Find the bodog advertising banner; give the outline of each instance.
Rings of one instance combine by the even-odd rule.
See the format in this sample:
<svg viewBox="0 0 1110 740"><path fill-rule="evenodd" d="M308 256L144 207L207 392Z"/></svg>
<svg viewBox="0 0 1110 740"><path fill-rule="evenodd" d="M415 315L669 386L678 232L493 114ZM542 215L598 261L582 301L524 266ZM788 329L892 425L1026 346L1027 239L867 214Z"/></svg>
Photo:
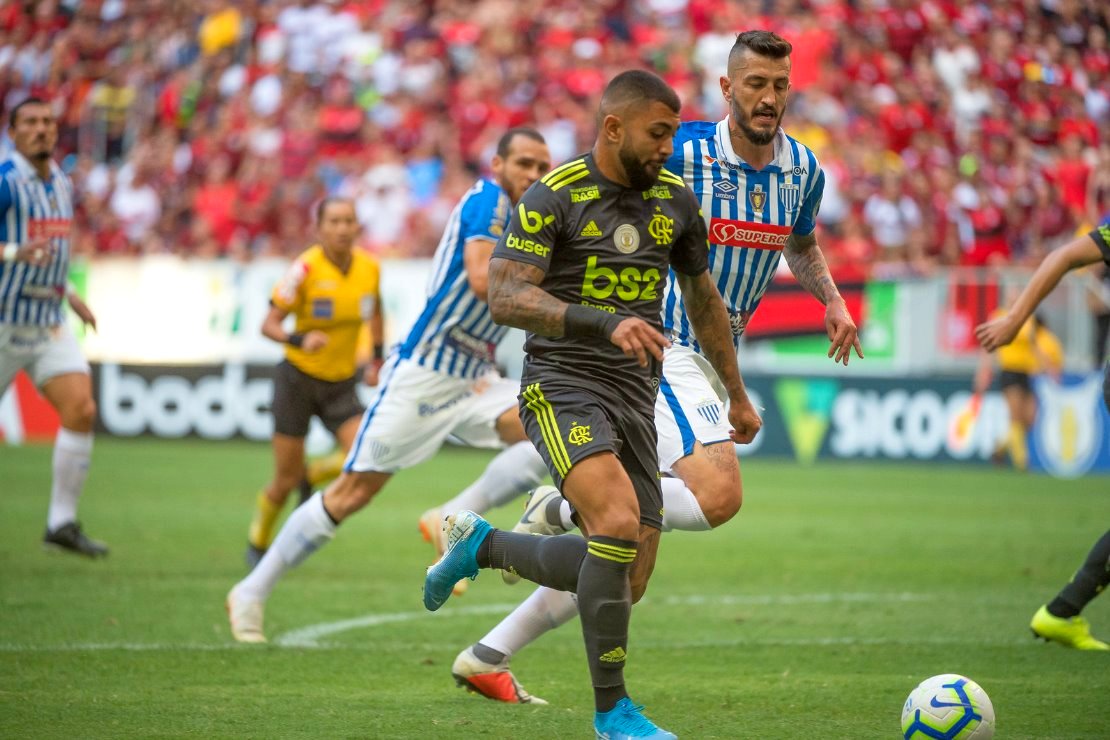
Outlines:
<svg viewBox="0 0 1110 740"><path fill-rule="evenodd" d="M749 375L745 378L754 402L763 409L764 427L753 444L739 448L740 454L792 458L805 465L820 459L923 461L989 463L1007 433L1010 421L1004 400L998 391L989 392L979 404L973 404L969 379L846 378ZM269 408L272 392L272 365L151 366L104 363L92 365L100 432L123 437L135 436L269 439L273 428ZM1110 473L1110 417L1102 400L1102 374L1065 375L1059 382L1044 377L1033 381L1039 407L1037 422L1029 434L1030 469L1066 478L1095 472ZM9 402L0 414L0 437L9 429L34 427L34 421L20 415L21 409L33 410L34 404ZM360 388L365 401L372 389Z"/></svg>

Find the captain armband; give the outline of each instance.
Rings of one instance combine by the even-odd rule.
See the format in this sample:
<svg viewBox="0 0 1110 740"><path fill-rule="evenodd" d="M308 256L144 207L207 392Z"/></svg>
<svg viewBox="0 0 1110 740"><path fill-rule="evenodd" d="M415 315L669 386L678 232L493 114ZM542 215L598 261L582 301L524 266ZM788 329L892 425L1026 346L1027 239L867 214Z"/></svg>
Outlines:
<svg viewBox="0 0 1110 740"><path fill-rule="evenodd" d="M621 320L615 314L593 308L589 306L577 304L569 304L564 317L564 336L572 337L577 336L594 336L609 339Z"/></svg>

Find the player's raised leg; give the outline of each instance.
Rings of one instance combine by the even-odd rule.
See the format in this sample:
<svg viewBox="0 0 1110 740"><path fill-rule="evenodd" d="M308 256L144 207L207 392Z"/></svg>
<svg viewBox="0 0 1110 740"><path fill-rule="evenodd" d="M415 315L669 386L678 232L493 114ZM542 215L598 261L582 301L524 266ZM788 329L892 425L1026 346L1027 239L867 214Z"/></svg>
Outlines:
<svg viewBox="0 0 1110 740"><path fill-rule="evenodd" d="M1092 636L1088 622L1080 614L1087 604L1110 584L1110 531L1107 531L1093 546L1083 564L1070 581L1053 600L1036 612L1031 623L1031 628L1036 636L1081 650L1110 650L1110 645Z"/></svg>
<svg viewBox="0 0 1110 740"><path fill-rule="evenodd" d="M438 558L447 549L442 526L445 516L464 510L482 514L491 509L505 504L537 486L547 474L543 459L528 439L520 419L516 401L516 383L499 379L498 383L506 390L495 390L505 401L504 407L498 409L494 424L499 441L508 446L492 459L480 477L455 497L425 512L420 518L419 528L425 540L433 544Z"/></svg>
<svg viewBox="0 0 1110 740"><path fill-rule="evenodd" d="M647 722L628 698L622 670L627 656L628 626L632 601L630 578L640 532L639 505L634 487L619 460L610 452L599 452L574 463L563 484L590 535L588 540L571 537L537 537L493 529L478 516L468 511L449 517L449 551L429 571L425 583L425 607L435 611L449 598L451 585L460 578L476 576L480 568L511 569L528 579L554 589L576 591L594 692L599 732L610 725L620 725L631 720Z"/></svg>

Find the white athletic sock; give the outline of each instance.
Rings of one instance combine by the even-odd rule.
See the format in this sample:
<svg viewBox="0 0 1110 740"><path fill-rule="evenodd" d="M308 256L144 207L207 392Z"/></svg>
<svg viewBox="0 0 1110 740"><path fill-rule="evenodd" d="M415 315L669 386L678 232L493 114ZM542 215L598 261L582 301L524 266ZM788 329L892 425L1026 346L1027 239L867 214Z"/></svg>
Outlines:
<svg viewBox="0 0 1110 740"><path fill-rule="evenodd" d="M663 531L679 530L692 531L704 531L712 528L709 523L692 491L678 478L663 478L660 482L662 488L663 506Z"/></svg>
<svg viewBox="0 0 1110 740"><path fill-rule="evenodd" d="M572 531L577 528L577 527L572 518L572 509L569 501L564 498L562 498L559 510L560 523L566 531Z"/></svg>
<svg viewBox="0 0 1110 740"><path fill-rule="evenodd" d="M93 439L92 433L80 433L61 427L57 433L53 453L53 475L47 527L52 531L68 523L77 521L77 506L89 469Z"/></svg>
<svg viewBox="0 0 1110 740"><path fill-rule="evenodd" d="M524 441L512 445L495 456L478 479L454 498L444 503L441 508L444 515L466 510L481 514L493 508L504 504L540 484L547 472L546 466L531 442Z"/></svg>
<svg viewBox="0 0 1110 740"><path fill-rule="evenodd" d="M550 630L558 627L578 615L577 602L573 593L549 588L541 586L479 641L484 645L500 652L509 657Z"/></svg>
<svg viewBox="0 0 1110 740"><path fill-rule="evenodd" d="M258 564L235 588L255 599L265 600L284 573L296 566L334 537L337 526L326 512L323 505L323 492L317 492L307 501L292 512L272 544Z"/></svg>

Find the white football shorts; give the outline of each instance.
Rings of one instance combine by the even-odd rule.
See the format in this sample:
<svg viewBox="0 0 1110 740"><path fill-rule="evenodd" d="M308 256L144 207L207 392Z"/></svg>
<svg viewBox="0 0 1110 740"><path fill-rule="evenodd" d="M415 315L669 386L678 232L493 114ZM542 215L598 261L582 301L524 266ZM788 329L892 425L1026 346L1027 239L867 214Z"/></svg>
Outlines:
<svg viewBox="0 0 1110 740"><path fill-rule="evenodd" d="M384 366L378 389L368 402L356 439L343 468L349 472L378 472L393 473L416 465L432 457L449 437L473 447L498 449L504 446L496 430L496 421L508 409L516 410L519 382L507 379L493 371L475 380L455 378L422 366L415 361L394 356Z"/></svg>
<svg viewBox="0 0 1110 740"><path fill-rule="evenodd" d="M673 463L693 452L696 441L704 445L730 440L727 414L728 398L723 385L707 360L688 347L676 344L665 350L659 392L656 400L655 415L658 438L657 448L660 471L670 474Z"/></svg>
<svg viewBox="0 0 1110 740"><path fill-rule="evenodd" d="M90 368L71 329L64 323L55 327L27 326L0 323L0 396L10 386L19 370L26 370L34 384L40 388L52 378L69 373L89 374Z"/></svg>

